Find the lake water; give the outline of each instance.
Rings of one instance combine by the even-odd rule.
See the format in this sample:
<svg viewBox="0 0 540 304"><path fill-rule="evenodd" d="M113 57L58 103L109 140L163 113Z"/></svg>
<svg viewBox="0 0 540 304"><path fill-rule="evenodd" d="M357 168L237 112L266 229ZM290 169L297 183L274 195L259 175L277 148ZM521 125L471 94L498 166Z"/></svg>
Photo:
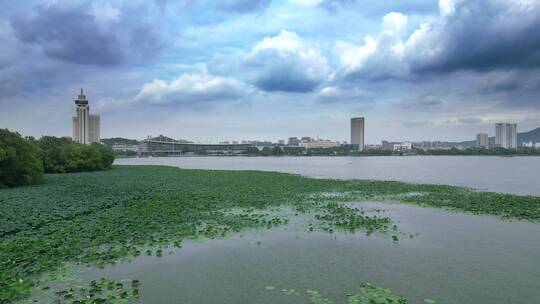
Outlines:
<svg viewBox="0 0 540 304"><path fill-rule="evenodd" d="M361 282L371 282L377 285L390 288L397 294L407 297L413 303L423 303L423 299L432 299L440 303L457 304L540 303L540 224L503 221L493 217L449 212L441 209L427 208L398 204L376 203L362 203L363 208L378 208L386 210L386 215L397 221L402 232L419 234L411 239L406 238L395 243L387 236L380 235L350 234L303 233L291 228L283 227L263 232L255 232L222 240L186 241L181 249L172 249L174 254L168 255L169 249L164 250L164 257L140 256L130 262L123 262L100 270L90 269L82 276L88 280L105 276L111 279L137 278L141 280L140 298L134 303L205 303L209 304L238 303L261 303L265 304L308 303L294 296L282 294L279 290L283 288L300 290L311 289L317 290L336 303L344 303L343 292L356 290ZM274 286L276 290L267 290L265 286Z"/></svg>
<svg viewBox="0 0 540 304"><path fill-rule="evenodd" d="M445 184L471 187L483 190L508 193L536 195L540 195L540 157L514 157L460 156L456 157L448 156L410 156L406 157L176 157L117 159L114 164L139 165L165 165L196 169L251 170L258 170L294 173L317 178L393 180L420 183Z"/></svg>

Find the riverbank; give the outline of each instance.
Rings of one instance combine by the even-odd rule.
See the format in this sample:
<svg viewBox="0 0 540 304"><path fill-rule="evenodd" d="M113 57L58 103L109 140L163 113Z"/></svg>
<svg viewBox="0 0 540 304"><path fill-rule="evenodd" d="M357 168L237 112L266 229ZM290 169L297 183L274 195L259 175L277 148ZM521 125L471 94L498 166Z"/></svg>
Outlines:
<svg viewBox="0 0 540 304"><path fill-rule="evenodd" d="M145 253L161 255L160 246L171 244L180 247L183 239L202 237L215 238L253 228L270 228L287 224L289 220L286 216L272 214L268 209L283 206L291 207L298 213L310 214L314 220L307 229L330 233L340 230L354 232L358 230L386 234L395 242L405 237L390 217L364 214L360 209L349 207L346 202L367 200L376 201L393 200L411 204L445 208L479 214L487 214L505 218L535 221L540 220L540 197L480 192L465 188L439 185L423 185L398 182L313 179L296 175L271 172L192 170L155 166L115 166L110 171L56 175L45 175L43 183L35 186L0 190L0 262L0 303L8 302L27 296L34 288L45 286L42 275L59 268L66 263L78 263L94 265L99 267Z"/></svg>

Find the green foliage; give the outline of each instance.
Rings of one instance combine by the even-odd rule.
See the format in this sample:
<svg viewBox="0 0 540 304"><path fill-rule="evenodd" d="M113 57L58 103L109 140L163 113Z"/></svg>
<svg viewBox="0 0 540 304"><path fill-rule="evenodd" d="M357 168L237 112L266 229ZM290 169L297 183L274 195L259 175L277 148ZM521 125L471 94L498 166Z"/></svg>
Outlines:
<svg viewBox="0 0 540 304"><path fill-rule="evenodd" d="M150 255L162 255L164 246L171 244L181 248L182 239L201 236L213 238L251 228L270 228L288 223L287 217L265 215L267 207L290 206L299 213L314 214L314 228L329 232L333 230L386 232L392 226L391 219L376 215L370 216L359 209L347 207L346 202L395 198L406 202L496 215L506 217L540 220L540 198L479 192L463 188L437 185L420 185L396 182L325 180L272 172L192 170L154 166L116 166L110 171L45 175L42 184L36 186L0 190L0 286L0 304L26 296L42 274L57 269L67 262L89 263L100 267L121 259L146 253ZM329 193L343 194L339 196L325 195ZM230 210L244 210L236 213Z"/></svg>
<svg viewBox="0 0 540 304"><path fill-rule="evenodd" d="M113 151L104 145L98 144L84 145L71 142L69 139L44 136L37 142L43 151L43 164L46 173L58 173L77 172L103 170L111 168L115 156Z"/></svg>
<svg viewBox="0 0 540 304"><path fill-rule="evenodd" d="M13 133L6 129L0 129L0 188L30 185L38 183L42 177L44 169L40 157L40 151L36 144L30 140L24 139L17 133Z"/></svg>
<svg viewBox="0 0 540 304"><path fill-rule="evenodd" d="M245 154L250 155L259 155L259 149L255 147L248 147L244 152Z"/></svg>
<svg viewBox="0 0 540 304"><path fill-rule="evenodd" d="M392 290L386 288L378 287L370 283L365 283L361 285L358 293L354 294L350 293L346 294L347 298L349 304L406 304L409 302L404 298L393 294Z"/></svg>
<svg viewBox="0 0 540 304"><path fill-rule="evenodd" d="M137 280L132 280L128 285L128 282L109 280L105 278L101 278L98 280L92 280L87 286L67 287L62 288L45 286L44 289L50 293L54 292L54 303L63 304L91 304L108 303L113 304L128 303L132 300L138 298L139 294L140 282Z"/></svg>
<svg viewBox="0 0 540 304"><path fill-rule="evenodd" d="M281 147L278 146L274 146L272 149L272 155L276 156L280 156L284 155L284 152Z"/></svg>

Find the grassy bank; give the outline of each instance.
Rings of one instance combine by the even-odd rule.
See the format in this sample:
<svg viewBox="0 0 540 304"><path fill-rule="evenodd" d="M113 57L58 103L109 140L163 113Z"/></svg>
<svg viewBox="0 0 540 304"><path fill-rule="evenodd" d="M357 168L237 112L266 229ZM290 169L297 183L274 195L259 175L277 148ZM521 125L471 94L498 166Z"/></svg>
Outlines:
<svg viewBox="0 0 540 304"><path fill-rule="evenodd" d="M517 219L540 220L540 197L522 196L478 192L458 187L375 181L345 181L314 179L288 174L252 171L229 171L183 170L169 167L147 166L116 166L110 171L54 175L45 175L42 185L0 190L0 303L6 303L25 296L33 286L40 285L39 278L41 274L56 269L68 261L101 265L139 254L148 248L158 256L157 246L172 243L179 247L183 238L196 236L217 237L243 229L257 227L269 228L287 223L286 218L269 215L262 210L269 207L285 205L293 206L298 212L314 212L319 228L329 231L336 229L392 232L391 219L367 215L346 205L349 200L394 198L408 203L448 208ZM228 212L232 209L241 209L243 212ZM325 193L337 193L342 195L322 195ZM399 236L393 235L395 241Z"/></svg>

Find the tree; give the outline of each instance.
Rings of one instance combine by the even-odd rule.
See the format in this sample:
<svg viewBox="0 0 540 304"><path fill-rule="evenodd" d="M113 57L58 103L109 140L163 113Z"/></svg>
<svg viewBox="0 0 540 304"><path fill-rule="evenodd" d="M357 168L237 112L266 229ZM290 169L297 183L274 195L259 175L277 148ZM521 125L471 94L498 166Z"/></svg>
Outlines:
<svg viewBox="0 0 540 304"><path fill-rule="evenodd" d="M68 139L46 136L41 138L38 142L43 151L42 156L44 167L46 173L58 173L77 172L103 170L110 169L115 157L114 151L106 146L101 144L95 143L91 145L85 145L72 142Z"/></svg>
<svg viewBox="0 0 540 304"><path fill-rule="evenodd" d="M272 155L272 149L269 147L263 147L263 148L260 152L262 156L268 156Z"/></svg>
<svg viewBox="0 0 540 304"><path fill-rule="evenodd" d="M285 155L284 154L284 152L281 147L278 146L274 146L272 149L272 155L277 156Z"/></svg>
<svg viewBox="0 0 540 304"><path fill-rule="evenodd" d="M245 154L255 156L255 155L259 155L260 152L258 148L254 147L247 147L245 151L244 152Z"/></svg>
<svg viewBox="0 0 540 304"><path fill-rule="evenodd" d="M41 156L40 149L33 141L22 138L20 134L11 132L6 129L0 129L0 188L7 187L11 187L35 184L39 182L44 172Z"/></svg>

